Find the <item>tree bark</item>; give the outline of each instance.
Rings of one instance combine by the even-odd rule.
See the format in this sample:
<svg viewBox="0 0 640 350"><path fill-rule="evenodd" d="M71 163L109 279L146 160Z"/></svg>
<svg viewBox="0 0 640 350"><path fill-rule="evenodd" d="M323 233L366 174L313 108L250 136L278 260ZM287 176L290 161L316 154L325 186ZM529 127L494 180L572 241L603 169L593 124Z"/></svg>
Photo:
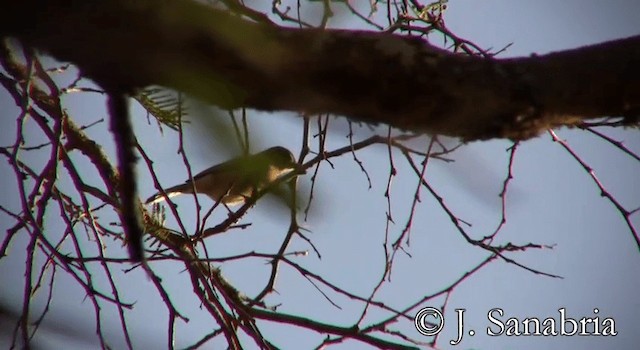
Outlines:
<svg viewBox="0 0 640 350"><path fill-rule="evenodd" d="M0 37L16 37L21 43L49 53L57 59L75 63L85 75L107 89L132 91L145 86L158 84L183 91L203 100L228 109L243 107L272 111L286 110L307 113L330 113L371 123L385 123L399 128L458 137L468 140L499 138L524 139L535 136L545 129L563 125L570 126L591 118L619 115L627 125L637 125L640 111L640 36L545 55L508 59L492 59L460 55L436 48L422 38L378 32L283 28L264 22L259 23L188 0L111 0L107 1L61 0L37 1L10 1L0 13Z"/></svg>

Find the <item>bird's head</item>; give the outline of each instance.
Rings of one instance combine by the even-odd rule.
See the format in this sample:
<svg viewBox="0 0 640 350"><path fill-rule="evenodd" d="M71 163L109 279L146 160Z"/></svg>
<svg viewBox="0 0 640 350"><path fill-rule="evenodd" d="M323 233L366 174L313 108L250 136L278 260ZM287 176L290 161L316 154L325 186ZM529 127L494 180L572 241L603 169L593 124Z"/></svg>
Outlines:
<svg viewBox="0 0 640 350"><path fill-rule="evenodd" d="M293 154L286 148L280 146L276 146L263 151L257 154L258 157L267 161L271 168L279 173L279 177L292 171L299 175L305 173L305 170L297 163Z"/></svg>

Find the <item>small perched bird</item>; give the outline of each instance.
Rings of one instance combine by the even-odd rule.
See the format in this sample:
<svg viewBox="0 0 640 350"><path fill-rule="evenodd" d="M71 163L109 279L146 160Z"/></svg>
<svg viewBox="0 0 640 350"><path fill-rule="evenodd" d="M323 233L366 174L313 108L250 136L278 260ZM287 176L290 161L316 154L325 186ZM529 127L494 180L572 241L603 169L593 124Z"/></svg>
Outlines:
<svg viewBox="0 0 640 350"><path fill-rule="evenodd" d="M300 174L304 172L296 162L295 158L289 150L283 147L277 146L252 155L238 157L211 167L194 176L193 181L189 180L182 184L165 189L165 193L170 197L182 194L194 193L194 187L196 193L205 194L217 202L221 201L227 205L236 205L242 203L256 192L263 190L282 177L292 172ZM167 198L159 192L147 199L146 204L161 202Z"/></svg>

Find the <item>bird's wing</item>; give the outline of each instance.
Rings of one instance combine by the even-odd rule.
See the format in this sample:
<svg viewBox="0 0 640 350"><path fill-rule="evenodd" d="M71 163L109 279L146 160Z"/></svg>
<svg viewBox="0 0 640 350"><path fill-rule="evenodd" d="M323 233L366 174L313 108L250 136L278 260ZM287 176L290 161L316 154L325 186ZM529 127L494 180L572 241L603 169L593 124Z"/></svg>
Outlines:
<svg viewBox="0 0 640 350"><path fill-rule="evenodd" d="M202 171L194 176L192 180L197 181L202 178L213 173L225 173L237 171L237 170L247 166L249 164L248 157L242 157L238 158L235 158L215 165Z"/></svg>

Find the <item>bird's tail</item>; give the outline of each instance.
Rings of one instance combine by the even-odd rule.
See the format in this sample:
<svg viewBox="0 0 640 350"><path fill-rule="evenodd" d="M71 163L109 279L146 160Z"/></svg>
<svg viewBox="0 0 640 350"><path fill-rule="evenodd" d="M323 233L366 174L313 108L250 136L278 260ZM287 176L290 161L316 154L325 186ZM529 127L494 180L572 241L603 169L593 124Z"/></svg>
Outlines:
<svg viewBox="0 0 640 350"><path fill-rule="evenodd" d="M165 189L164 191L167 195L168 198L171 198L181 194L189 193L193 192L192 186L187 183L182 184ZM158 203L163 201L167 198L161 192L157 192L157 193L148 198L145 202L145 205Z"/></svg>

